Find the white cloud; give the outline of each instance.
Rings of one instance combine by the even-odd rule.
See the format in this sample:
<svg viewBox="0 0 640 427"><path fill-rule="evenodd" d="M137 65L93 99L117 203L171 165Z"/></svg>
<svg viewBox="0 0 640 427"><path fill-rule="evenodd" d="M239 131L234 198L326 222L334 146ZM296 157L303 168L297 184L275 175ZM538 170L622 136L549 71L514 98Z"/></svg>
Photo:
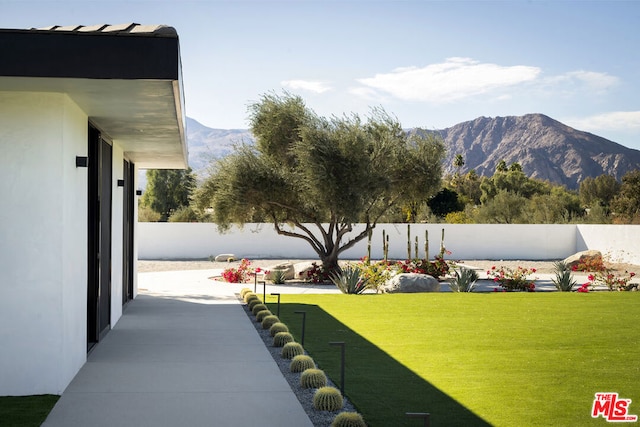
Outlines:
<svg viewBox="0 0 640 427"><path fill-rule="evenodd" d="M328 91L332 89L331 86L324 82L318 81L296 80L288 80L286 81L282 81L281 85L285 88L296 90L303 90L312 92L317 93L323 93Z"/></svg>
<svg viewBox="0 0 640 427"><path fill-rule="evenodd" d="M582 70L568 72L557 76L550 77L546 80L548 84L561 89L566 92L576 87L598 93L602 93L619 84L619 78L608 74Z"/></svg>
<svg viewBox="0 0 640 427"><path fill-rule="evenodd" d="M443 63L429 65L421 68L415 67L397 68L390 73L376 74L374 77L359 79L358 82L370 88L385 92L403 100L416 101L425 101L435 103L451 101L488 93L497 90L534 81L542 71L538 67L524 66L503 66L475 61L469 58L461 58L455 57L446 59Z"/></svg>
<svg viewBox="0 0 640 427"><path fill-rule="evenodd" d="M619 112L611 112L580 118L569 118L564 120L564 122L577 129L592 131L635 131L640 130L640 111L621 111Z"/></svg>

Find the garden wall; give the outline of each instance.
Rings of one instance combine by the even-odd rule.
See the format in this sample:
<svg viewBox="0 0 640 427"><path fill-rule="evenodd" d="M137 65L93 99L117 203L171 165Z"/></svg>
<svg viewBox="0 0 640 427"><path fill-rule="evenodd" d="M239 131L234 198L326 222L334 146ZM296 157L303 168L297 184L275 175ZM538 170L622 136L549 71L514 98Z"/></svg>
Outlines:
<svg viewBox="0 0 640 427"><path fill-rule="evenodd" d="M445 247L452 253L446 257L452 259L554 260L564 258L580 250L596 249L608 254L616 261L640 264L640 225L602 225L517 224L509 225L486 224L412 224L410 228L412 253L414 253L415 237L419 238L419 256L424 257L425 230L429 238L429 258L433 257L439 250L442 233L445 229ZM243 228L233 227L228 233L220 234L215 223L139 223L138 245L139 259L203 259L220 254L229 253L248 258L317 259L317 256L308 243L302 240L278 235L270 224L247 224ZM382 239L383 229L389 237L389 258L404 260L407 256L407 224L379 224L374 231L372 239L372 258L379 259L383 258ZM342 254L341 259L358 259L367 254L367 238ZM363 226L355 226L353 234L363 230Z"/></svg>

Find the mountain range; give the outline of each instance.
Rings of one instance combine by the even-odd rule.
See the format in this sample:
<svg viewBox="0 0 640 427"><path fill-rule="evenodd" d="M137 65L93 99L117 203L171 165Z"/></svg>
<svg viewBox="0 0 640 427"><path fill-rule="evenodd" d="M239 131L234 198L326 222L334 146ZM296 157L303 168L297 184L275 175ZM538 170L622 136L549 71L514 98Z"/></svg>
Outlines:
<svg viewBox="0 0 640 427"><path fill-rule="evenodd" d="M640 150L631 149L596 135L577 130L542 114L528 114L523 116L483 117L461 123L445 129L427 131L439 133L447 149L443 167L445 173L453 174L457 169L452 164L456 155L461 154L465 162L459 173L465 173L473 169L481 176L491 176L502 159L509 165L516 162L520 164L525 174L530 177L564 185L575 190L586 177L594 177L604 174L612 175L618 180L630 170L640 169ZM233 151L235 145L242 142L253 143L253 136L249 130L235 129L228 130L208 128L191 118L187 118L187 138L189 150L189 164L199 177L205 177L210 160L223 157ZM417 129L409 129L408 132L425 132Z"/></svg>

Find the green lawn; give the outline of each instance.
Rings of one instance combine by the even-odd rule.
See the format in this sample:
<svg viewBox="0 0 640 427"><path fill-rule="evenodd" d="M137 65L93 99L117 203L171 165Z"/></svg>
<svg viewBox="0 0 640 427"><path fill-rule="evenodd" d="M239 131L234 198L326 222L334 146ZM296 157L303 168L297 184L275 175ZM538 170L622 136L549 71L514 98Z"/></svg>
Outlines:
<svg viewBox="0 0 640 427"><path fill-rule="evenodd" d="M347 366L345 385L346 393L371 426L420 426L420 420L406 419L405 412L430 412L432 425L565 426L606 425L604 418L592 419L590 415L595 392L618 392L621 398L632 399L629 413L640 416L640 293L599 292L586 294L570 293L532 293L361 295L282 295L281 318L290 328L299 342L302 316L293 312L303 310L307 312L305 348L335 382L339 383L340 350L327 344L332 341L346 342Z"/></svg>
<svg viewBox="0 0 640 427"><path fill-rule="evenodd" d="M60 396L54 395L37 395L35 396L26 396L16 397L12 396L0 397L0 426L25 427L37 427L42 424Z"/></svg>

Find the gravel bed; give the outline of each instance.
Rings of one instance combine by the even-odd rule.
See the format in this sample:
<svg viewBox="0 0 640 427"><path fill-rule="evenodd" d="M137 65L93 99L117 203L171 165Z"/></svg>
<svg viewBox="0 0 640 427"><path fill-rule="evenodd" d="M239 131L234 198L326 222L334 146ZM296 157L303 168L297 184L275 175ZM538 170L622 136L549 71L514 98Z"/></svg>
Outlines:
<svg viewBox="0 0 640 427"><path fill-rule="evenodd" d="M274 360L310 419L315 427L329 427L337 414L344 411L351 412L357 412L354 407L347 398L343 396L344 404L342 410L334 412L315 410L313 406L313 397L315 393L315 389L305 389L300 386L300 379L301 373L292 373L289 368L291 360L281 357L281 347L272 347L273 340L268 329L263 329L260 323L256 322L255 317L252 312L248 310L248 305L243 302L238 294L239 298L247 315L265 344L265 346L272 356ZM328 377L326 385L335 387L339 389Z"/></svg>

